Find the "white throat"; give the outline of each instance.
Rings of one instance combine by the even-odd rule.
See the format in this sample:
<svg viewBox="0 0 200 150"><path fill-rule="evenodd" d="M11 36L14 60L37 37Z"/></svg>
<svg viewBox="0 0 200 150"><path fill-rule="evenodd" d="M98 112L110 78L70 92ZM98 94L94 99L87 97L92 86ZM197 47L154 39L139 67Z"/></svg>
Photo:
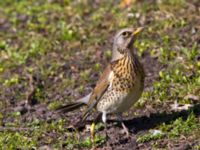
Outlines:
<svg viewBox="0 0 200 150"><path fill-rule="evenodd" d="M124 55L123 55L114 48L112 54L112 60L110 61L115 61L122 58Z"/></svg>

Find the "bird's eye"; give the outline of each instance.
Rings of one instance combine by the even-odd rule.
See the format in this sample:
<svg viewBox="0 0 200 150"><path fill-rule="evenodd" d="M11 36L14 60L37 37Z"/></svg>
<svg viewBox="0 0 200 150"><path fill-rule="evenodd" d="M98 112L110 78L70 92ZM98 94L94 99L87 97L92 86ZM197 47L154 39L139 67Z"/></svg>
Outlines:
<svg viewBox="0 0 200 150"><path fill-rule="evenodd" d="M127 37L130 36L130 32L124 32L122 33L123 37Z"/></svg>

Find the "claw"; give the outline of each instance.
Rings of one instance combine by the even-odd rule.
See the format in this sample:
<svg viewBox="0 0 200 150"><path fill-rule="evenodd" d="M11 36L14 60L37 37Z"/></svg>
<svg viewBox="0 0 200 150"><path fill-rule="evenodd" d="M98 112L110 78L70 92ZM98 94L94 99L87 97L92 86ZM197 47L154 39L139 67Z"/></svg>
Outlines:
<svg viewBox="0 0 200 150"><path fill-rule="evenodd" d="M123 122L121 122L121 124L125 133L126 133L126 137L129 138L130 136L128 128L127 128Z"/></svg>
<svg viewBox="0 0 200 150"><path fill-rule="evenodd" d="M121 114L117 114L118 117L120 122L121 122L121 124L125 133L126 133L126 137L129 138L130 137L129 130L125 125L122 119L122 115Z"/></svg>

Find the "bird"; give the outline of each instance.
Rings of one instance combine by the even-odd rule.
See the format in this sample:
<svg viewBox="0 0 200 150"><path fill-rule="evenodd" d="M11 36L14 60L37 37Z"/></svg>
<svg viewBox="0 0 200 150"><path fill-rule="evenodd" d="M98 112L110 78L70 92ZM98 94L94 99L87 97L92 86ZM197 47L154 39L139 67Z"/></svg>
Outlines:
<svg viewBox="0 0 200 150"><path fill-rule="evenodd" d="M65 113L73 111L83 106L87 106L82 117L82 121L85 121L87 117L91 114L94 108L102 117L102 121L106 124L108 114L116 114L127 136L129 136L129 132L128 129L123 122L122 117L122 113L129 110L134 103L136 103L141 96L144 88L145 73L142 65L138 59L136 54L136 50L133 46L134 41L137 39L139 32L143 31L144 27L140 27L136 28L126 28L122 29L114 36L112 52L112 58L110 62L105 69L100 77L91 93L80 99L76 101L60 107L57 110L60 112Z"/></svg>

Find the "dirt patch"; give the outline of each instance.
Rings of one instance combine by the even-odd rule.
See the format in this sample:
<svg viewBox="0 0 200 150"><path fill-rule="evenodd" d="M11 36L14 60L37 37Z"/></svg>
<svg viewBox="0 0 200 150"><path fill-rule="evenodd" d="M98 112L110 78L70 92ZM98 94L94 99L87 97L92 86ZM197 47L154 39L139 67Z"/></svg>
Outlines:
<svg viewBox="0 0 200 150"><path fill-rule="evenodd" d="M86 122L77 127L77 132L72 128L68 129L69 126L77 124L82 115L82 111L76 111L65 114L57 114L54 110L57 106L77 99L87 94L91 91L103 70L109 62L111 58L111 53L113 36L118 29L129 26L144 26L148 27L141 36L135 43L138 49L138 53L146 74L144 95L142 104L124 114L124 121L132 134L129 139L121 132L122 128L115 115L109 115L108 126L108 133L109 137L106 142L104 140L96 149L152 149L153 147L166 149L191 149L195 146L198 148L200 138L189 133L185 135L180 131L174 138L165 137L142 142L137 141L138 137L147 133L151 130L157 130L161 124L169 125L180 118L186 122L192 111L198 121L200 113L198 101L199 91L198 85L199 81L199 54L200 43L199 34L200 30L199 25L199 4L197 0L189 1L135 1L125 8L121 8L116 0L112 2L95 0L91 6L90 1L80 2L76 1L65 4L64 1L51 0L47 2L35 2L23 1L10 3L10 1L6 0L5 4L0 4L0 32L0 54L2 62L0 62L0 123L3 134L5 127L12 130L7 134L17 133L26 135L22 139L32 139L29 141L36 141L33 145L37 147L51 147L68 148L87 149L92 146L80 142L90 137L90 133L86 128L93 121L94 115L89 116ZM177 112L171 111L170 104L174 103L176 99L182 105L190 103L194 105L190 110ZM104 125L98 128L97 135L105 137L106 133ZM191 95L197 99L187 98L187 95ZM77 143L72 140L78 139ZM153 84L157 83L157 87Z"/></svg>

